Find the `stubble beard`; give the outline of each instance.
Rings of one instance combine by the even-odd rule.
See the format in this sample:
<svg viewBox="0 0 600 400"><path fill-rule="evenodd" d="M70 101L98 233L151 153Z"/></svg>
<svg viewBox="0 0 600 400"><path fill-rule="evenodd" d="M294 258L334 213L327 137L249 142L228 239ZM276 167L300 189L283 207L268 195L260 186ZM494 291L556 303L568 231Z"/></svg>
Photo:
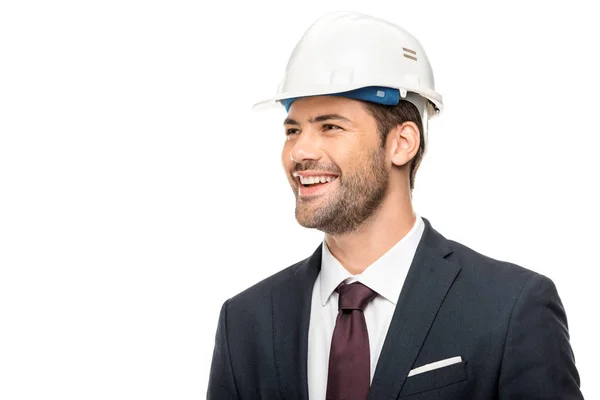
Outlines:
<svg viewBox="0 0 600 400"><path fill-rule="evenodd" d="M354 232L368 219L374 214L381 205L387 193L389 181L389 174L385 168L385 151L380 148L368 155L357 172L350 175L338 176L338 188L322 197L308 200L299 199L296 192L296 203L295 216L300 225L307 228L314 228L330 235L339 235Z"/></svg>

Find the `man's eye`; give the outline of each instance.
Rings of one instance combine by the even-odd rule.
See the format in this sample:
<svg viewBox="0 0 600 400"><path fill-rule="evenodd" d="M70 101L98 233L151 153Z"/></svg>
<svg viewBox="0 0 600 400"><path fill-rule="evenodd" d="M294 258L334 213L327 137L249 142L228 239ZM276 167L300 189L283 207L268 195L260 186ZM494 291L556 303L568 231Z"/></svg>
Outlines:
<svg viewBox="0 0 600 400"><path fill-rule="evenodd" d="M341 129L340 127L335 125L329 124L325 124L324 126L323 124L323 128L324 130Z"/></svg>
<svg viewBox="0 0 600 400"><path fill-rule="evenodd" d="M286 132L286 136L287 136L299 133L299 130L298 129L290 128L292 129L287 129Z"/></svg>

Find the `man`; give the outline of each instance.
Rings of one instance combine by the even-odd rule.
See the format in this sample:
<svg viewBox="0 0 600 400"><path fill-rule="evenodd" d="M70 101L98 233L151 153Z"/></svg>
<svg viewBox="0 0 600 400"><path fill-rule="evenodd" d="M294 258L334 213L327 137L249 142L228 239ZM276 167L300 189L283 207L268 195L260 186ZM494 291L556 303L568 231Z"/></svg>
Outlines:
<svg viewBox="0 0 600 400"><path fill-rule="evenodd" d="M296 198L296 220L303 226L324 232L324 240L311 256L266 279L225 302L220 313L208 390L208 399L379 399L582 399L579 378L570 344L566 315L552 280L516 265L491 259L440 235L426 219L415 214L411 202L415 174L425 150L428 119L443 110L442 97L435 92L431 67L420 43L406 31L386 21L355 13L336 13L325 16L310 27L294 49L278 96L266 102L282 104L288 112L284 125L283 167Z"/></svg>

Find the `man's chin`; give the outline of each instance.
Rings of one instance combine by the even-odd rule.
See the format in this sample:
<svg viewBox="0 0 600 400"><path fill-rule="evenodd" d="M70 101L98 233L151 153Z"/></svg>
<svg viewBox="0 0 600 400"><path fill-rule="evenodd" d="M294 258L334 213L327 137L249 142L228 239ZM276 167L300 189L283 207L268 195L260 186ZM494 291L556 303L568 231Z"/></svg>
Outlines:
<svg viewBox="0 0 600 400"><path fill-rule="evenodd" d="M306 221L300 220L297 219L298 224L304 228L311 229L318 229L317 225L310 223Z"/></svg>
<svg viewBox="0 0 600 400"><path fill-rule="evenodd" d="M311 229L318 229L321 225L318 220L315 216L314 212L311 212L311 210L304 209L300 209L297 206L295 215L296 221L303 227ZM305 207L300 207L303 208Z"/></svg>

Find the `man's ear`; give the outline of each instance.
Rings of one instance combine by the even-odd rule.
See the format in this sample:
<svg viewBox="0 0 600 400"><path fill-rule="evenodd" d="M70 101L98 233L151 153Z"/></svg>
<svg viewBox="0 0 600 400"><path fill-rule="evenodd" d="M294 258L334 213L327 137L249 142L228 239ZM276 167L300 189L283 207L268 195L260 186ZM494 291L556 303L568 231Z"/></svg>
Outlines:
<svg viewBox="0 0 600 400"><path fill-rule="evenodd" d="M402 166L408 163L414 158L418 151L420 144L420 133L417 125L413 122L408 121L394 127L388 134L387 141L388 154L393 164L398 166Z"/></svg>

